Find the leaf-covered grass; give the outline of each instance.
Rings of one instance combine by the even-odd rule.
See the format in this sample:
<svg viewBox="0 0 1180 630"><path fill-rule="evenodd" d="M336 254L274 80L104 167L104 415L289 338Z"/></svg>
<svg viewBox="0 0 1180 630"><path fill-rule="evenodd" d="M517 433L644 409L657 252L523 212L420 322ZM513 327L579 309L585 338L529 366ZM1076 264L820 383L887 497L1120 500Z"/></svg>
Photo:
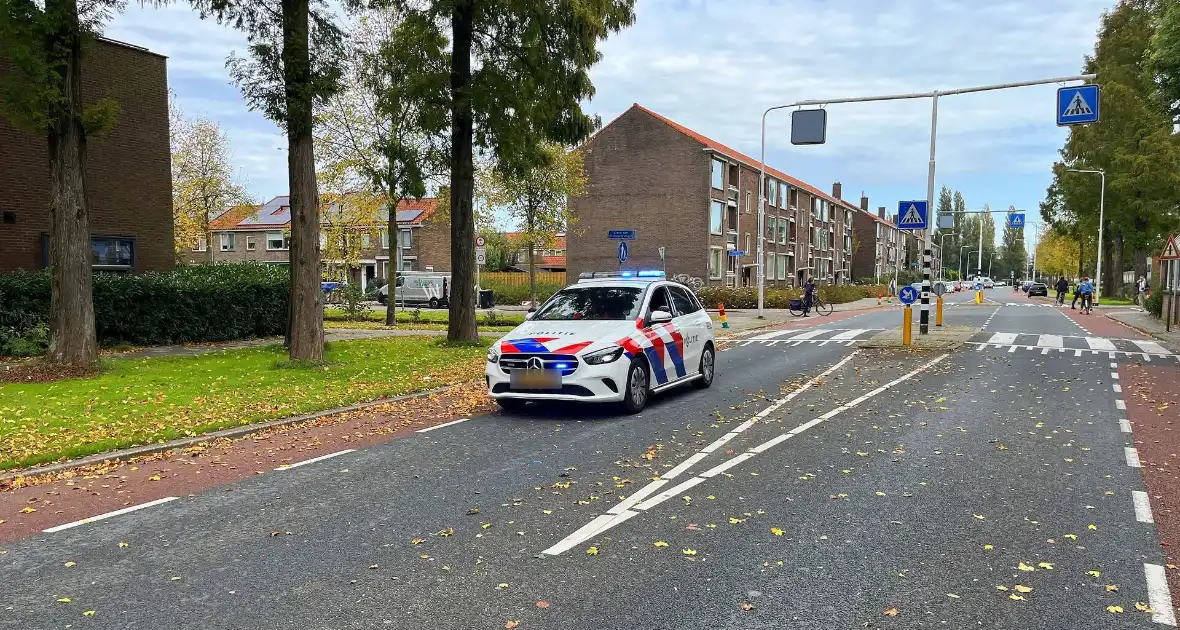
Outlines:
<svg viewBox="0 0 1180 630"><path fill-rule="evenodd" d="M430 389L479 377L483 370L485 349L482 343L451 347L442 338L394 337L328 343L323 364L293 366L281 345L223 351L195 356L105 360L103 371L95 377L43 383L0 384L0 471L136 445L207 433L211 431Z"/></svg>
<svg viewBox="0 0 1180 630"><path fill-rule="evenodd" d="M416 329L424 329L416 327L428 324L441 324L445 326L449 320L449 313L445 311L419 311L399 308L397 312L397 321L400 328L402 324L414 324ZM497 312L490 323L497 326L515 326L524 322L524 315L520 313L513 313ZM327 308L324 313L325 322L342 322L348 320L347 314L343 309ZM363 312L363 321L385 322L385 310L368 310ZM489 323L489 318L487 314L478 314L476 320L480 328L485 328Z"/></svg>
<svg viewBox="0 0 1180 630"><path fill-rule="evenodd" d="M447 322L439 323L434 322L414 324L401 323L393 327L385 326L383 321L343 321L325 320L324 328L328 330L333 329L393 330L432 331L445 331L448 327ZM504 332L512 330L515 325L499 325L495 326L479 325L477 329L481 331Z"/></svg>

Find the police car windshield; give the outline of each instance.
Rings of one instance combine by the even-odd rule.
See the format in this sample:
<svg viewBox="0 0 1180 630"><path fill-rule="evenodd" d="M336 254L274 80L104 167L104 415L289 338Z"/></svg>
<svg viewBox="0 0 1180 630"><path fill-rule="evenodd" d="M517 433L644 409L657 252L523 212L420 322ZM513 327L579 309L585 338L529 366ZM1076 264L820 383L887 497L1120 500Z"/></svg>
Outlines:
<svg viewBox="0 0 1180 630"><path fill-rule="evenodd" d="M642 302L642 288L633 287L585 286L577 286L564 289L556 294L531 319L548 321L561 320L632 320L638 318Z"/></svg>

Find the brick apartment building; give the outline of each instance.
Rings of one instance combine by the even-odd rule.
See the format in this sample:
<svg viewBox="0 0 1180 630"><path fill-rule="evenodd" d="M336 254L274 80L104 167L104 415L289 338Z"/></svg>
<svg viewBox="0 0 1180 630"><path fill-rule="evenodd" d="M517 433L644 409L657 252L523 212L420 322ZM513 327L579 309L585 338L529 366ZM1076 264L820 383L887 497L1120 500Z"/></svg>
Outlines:
<svg viewBox="0 0 1180 630"><path fill-rule="evenodd" d="M700 285L756 286L757 218L759 170L758 161L636 104L599 131L580 148L584 153L588 193L569 202L576 221L568 239L567 270L572 276L585 271L665 267L668 276ZM766 278L767 286L798 286L809 276L826 283L851 282L853 218L858 210L839 199L841 185L835 184L831 195L773 168L767 167L765 224ZM619 242L607 239L608 230L635 230L636 238L628 242L630 258L621 266L618 259ZM658 250L665 247L663 262Z"/></svg>
<svg viewBox="0 0 1180 630"><path fill-rule="evenodd" d="M82 98L87 105L107 97L120 103L115 125L106 135L88 139L85 170L95 270L142 272L170 269L174 262L166 58L143 48L99 37L87 46L82 63ZM51 227L48 205L51 184L45 135L22 132L0 114L0 273L17 269L38 269L47 266L49 234ZM0 58L0 82L4 81L11 68Z"/></svg>
<svg viewBox="0 0 1180 630"><path fill-rule="evenodd" d="M856 280L871 280L875 282L887 282L892 279L895 269L904 268L906 257L906 241L904 233L892 222L886 218L886 207L878 207L876 214L870 212L867 198L862 198L861 207L863 211L855 214L854 221L854 228L857 245L853 255L852 265L853 275Z"/></svg>
<svg viewBox="0 0 1180 630"><path fill-rule="evenodd" d="M211 244L201 237L188 254L188 261L194 263L253 262L289 265L289 231L291 218L289 196L279 196L259 206L237 206L218 217L210 224ZM395 245L401 246L402 271L450 271L450 228L448 223L435 216L438 201L433 198L402 201L397 210L398 232ZM351 270L350 281L359 282L363 290L373 283L384 284L388 277L392 250L388 230L388 209L378 212L377 220L371 227L358 229L357 238L361 239L360 268ZM328 235L321 232L321 249Z"/></svg>

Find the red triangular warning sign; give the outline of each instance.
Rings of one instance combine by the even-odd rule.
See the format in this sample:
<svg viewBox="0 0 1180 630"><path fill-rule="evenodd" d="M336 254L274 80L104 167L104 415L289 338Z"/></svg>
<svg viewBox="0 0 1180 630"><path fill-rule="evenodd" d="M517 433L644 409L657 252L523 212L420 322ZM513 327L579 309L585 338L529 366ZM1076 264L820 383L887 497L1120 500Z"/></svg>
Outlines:
<svg viewBox="0 0 1180 630"><path fill-rule="evenodd" d="M1177 242L1175 235L1170 235L1159 258L1161 260L1175 260L1180 259L1180 247Z"/></svg>

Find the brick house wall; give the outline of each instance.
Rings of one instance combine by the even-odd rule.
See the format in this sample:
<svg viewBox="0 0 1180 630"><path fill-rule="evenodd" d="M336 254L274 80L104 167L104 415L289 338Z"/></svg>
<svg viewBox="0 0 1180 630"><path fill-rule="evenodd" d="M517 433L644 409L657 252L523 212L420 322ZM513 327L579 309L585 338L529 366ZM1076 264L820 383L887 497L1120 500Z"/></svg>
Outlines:
<svg viewBox="0 0 1180 630"><path fill-rule="evenodd" d="M105 136L88 139L85 171L92 235L134 238L134 272L171 269L175 262L173 235L166 58L141 48L99 38L88 43L82 62L82 100L89 105L102 98L112 98L120 103L115 125ZM0 272L16 269L44 268L43 235L50 231L49 195L50 179L45 135L22 132L0 115L0 212L5 218L0 223ZM0 78L9 71L4 61L0 59Z"/></svg>
<svg viewBox="0 0 1180 630"><path fill-rule="evenodd" d="M570 210L576 221L567 232L567 277L572 279L582 272L600 270L619 270L618 242L607 239L607 231L614 229L636 230L636 239L628 242L629 258L624 267L630 269L661 268L658 247L666 247L666 269L669 277L683 274L704 280L708 276L707 249L710 191L709 157L698 143L656 119L632 107L601 130L582 147L587 185L586 195L570 199Z"/></svg>

